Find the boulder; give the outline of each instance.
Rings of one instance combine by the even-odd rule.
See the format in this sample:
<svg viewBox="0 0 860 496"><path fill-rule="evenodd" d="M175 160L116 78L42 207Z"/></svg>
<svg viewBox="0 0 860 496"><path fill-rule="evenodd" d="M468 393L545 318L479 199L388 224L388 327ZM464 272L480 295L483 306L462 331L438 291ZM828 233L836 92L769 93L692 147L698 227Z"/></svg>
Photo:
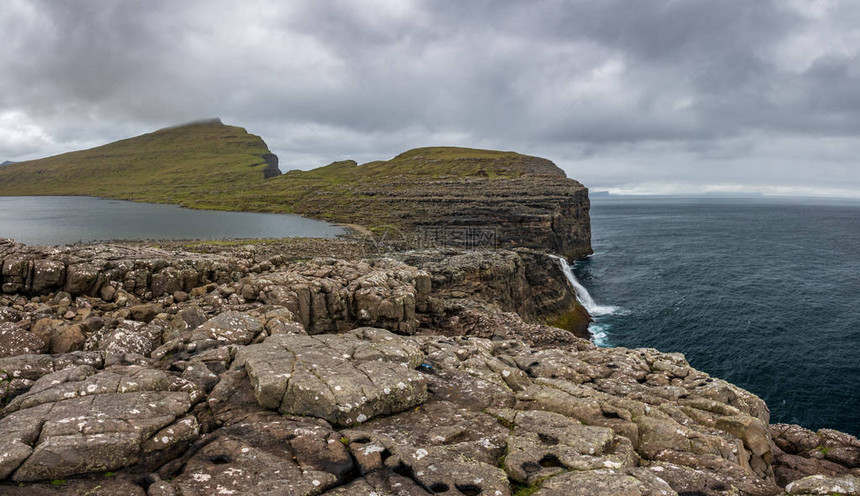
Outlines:
<svg viewBox="0 0 860 496"><path fill-rule="evenodd" d="M742 414L736 415L723 416L717 419L715 424L717 428L721 429L739 438L743 441L745 447L753 454L759 457L764 457L768 463L772 461L771 442L767 424L758 419L747 415Z"/></svg>
<svg viewBox="0 0 860 496"><path fill-rule="evenodd" d="M57 333L52 336L50 344L50 353L55 354L60 354L83 350L85 342L85 336L82 326L75 324L60 329Z"/></svg>
<svg viewBox="0 0 860 496"><path fill-rule="evenodd" d="M74 296L93 293L99 289L97 286L102 269L101 264L85 263L79 263L77 264L69 265L66 270L66 279L63 290Z"/></svg>
<svg viewBox="0 0 860 496"><path fill-rule="evenodd" d="M161 309L159 305L155 304L143 304L139 305L135 305L130 308L131 315L133 319L142 322L147 323L153 320L160 311Z"/></svg>
<svg viewBox="0 0 860 496"><path fill-rule="evenodd" d="M248 344L264 329L258 319L245 313L229 311L219 314L192 330L192 341L211 340L221 343L240 344ZM189 320L195 318L186 316Z"/></svg>
<svg viewBox="0 0 860 496"><path fill-rule="evenodd" d="M180 337L184 332L193 330L208 320L206 314L196 305L192 305L178 311L172 318L162 337L163 342L167 342Z"/></svg>
<svg viewBox="0 0 860 496"><path fill-rule="evenodd" d="M175 318L162 329L162 336L176 336L153 351L151 357L157 359L163 359L169 355L176 359L187 359L199 353L225 346L249 344L264 332L263 326L258 318L246 312L230 311L225 311L208 320L201 325L192 327L198 317L197 309L189 315L183 315L179 320ZM178 330L185 327L184 331Z"/></svg>
<svg viewBox="0 0 860 496"><path fill-rule="evenodd" d="M45 317L36 320L30 328L30 332L40 338L45 343L50 346L51 341L55 334L59 333L64 321Z"/></svg>
<svg viewBox="0 0 860 496"><path fill-rule="evenodd" d="M42 259L33 261L33 273L31 285L31 291L38 294L62 287L65 276L65 264L61 261L46 259Z"/></svg>
<svg viewBox="0 0 860 496"><path fill-rule="evenodd" d="M0 324L0 358L29 354L39 354L48 351L48 343L38 336L11 323Z"/></svg>
<svg viewBox="0 0 860 496"><path fill-rule="evenodd" d="M138 321L126 320L119 324L115 329L103 332L98 344L98 349L113 354L119 355L131 353L147 357L160 343L163 328L155 322L147 324Z"/></svg>

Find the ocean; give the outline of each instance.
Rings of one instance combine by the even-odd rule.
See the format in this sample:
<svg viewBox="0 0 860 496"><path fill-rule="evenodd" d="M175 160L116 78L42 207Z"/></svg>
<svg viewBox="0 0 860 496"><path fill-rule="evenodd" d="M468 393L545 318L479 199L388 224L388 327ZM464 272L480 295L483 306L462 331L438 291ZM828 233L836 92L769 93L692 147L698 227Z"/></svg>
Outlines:
<svg viewBox="0 0 860 496"><path fill-rule="evenodd" d="M825 426L860 436L860 201L769 198L741 198L609 197L592 199L591 221L594 255L573 265L573 273L589 294L583 296L597 318L590 328L600 346L651 347L665 352L683 352L693 367L745 388L764 399L771 409L771 423L793 422L814 430Z"/></svg>

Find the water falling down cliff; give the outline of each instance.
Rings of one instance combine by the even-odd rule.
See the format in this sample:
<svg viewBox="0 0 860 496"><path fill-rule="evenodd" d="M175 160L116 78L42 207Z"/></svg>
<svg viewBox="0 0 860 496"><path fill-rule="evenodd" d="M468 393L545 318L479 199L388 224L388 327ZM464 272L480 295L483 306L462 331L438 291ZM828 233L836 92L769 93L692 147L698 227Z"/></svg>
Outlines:
<svg viewBox="0 0 860 496"><path fill-rule="evenodd" d="M601 305L597 304L586 288L581 283L576 277L570 264L562 257L555 255L549 255L559 263L568 281L575 291L577 300L588 312L590 316L594 319L588 329L591 334L593 342L599 346L609 346L608 336L608 332L609 325L601 322L600 317L614 314L618 312L618 307L609 305Z"/></svg>

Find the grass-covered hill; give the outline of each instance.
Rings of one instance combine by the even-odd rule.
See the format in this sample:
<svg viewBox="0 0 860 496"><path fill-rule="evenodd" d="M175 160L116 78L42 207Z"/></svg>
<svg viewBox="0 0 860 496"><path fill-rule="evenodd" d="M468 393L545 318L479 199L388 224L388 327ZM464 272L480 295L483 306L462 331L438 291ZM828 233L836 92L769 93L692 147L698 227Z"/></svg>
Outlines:
<svg viewBox="0 0 860 496"><path fill-rule="evenodd" d="M527 176L565 176L550 160L508 152L449 147L415 148L386 161L376 161L360 165L350 159L308 171L293 170L278 176L277 160L260 137L248 133L242 128L225 125L218 119L164 129L90 149L4 166L0 171L0 195L82 195L176 204L191 208L306 214L334 221L362 223L368 225L397 224L398 214L389 206L378 205L379 194L401 196L418 187L421 194L436 193L445 197L446 191L435 191L435 186L462 180L492 184L501 179L512 179Z"/></svg>
<svg viewBox="0 0 860 496"><path fill-rule="evenodd" d="M354 222L367 225L398 224L397 205L378 203L382 198L411 196L418 187L422 195L433 194L441 198L452 192L447 188L438 191L437 187L454 182L478 182L484 185L501 184L498 180L538 176L551 176L564 178L564 172L548 160L509 152L451 147L426 147L407 151L390 160L369 162L361 165L349 159L308 171L293 170L267 181L260 187L247 190L236 189L230 202L249 210L299 213L341 222Z"/></svg>
<svg viewBox="0 0 860 496"><path fill-rule="evenodd" d="M420 234L441 225L467 233L451 242L470 245L469 229L495 229L491 242L506 245L544 247L573 259L590 253L587 190L548 160L509 152L449 147L416 148L388 160L361 164L346 160L308 171L294 170L278 176L277 161L261 138L215 120L168 128L99 147L26 162L6 165L0 168L0 195L84 195L174 204L192 208L300 214L333 222L357 224L375 231Z"/></svg>
<svg viewBox="0 0 860 496"><path fill-rule="evenodd" d="M215 119L165 129L86 150L67 153L51 157L6 165L0 169L0 195L87 195L165 203L188 203L193 206L200 196L217 196L224 187L254 187L262 183L265 176L278 174L277 160L260 137L247 133L243 128L225 125Z"/></svg>

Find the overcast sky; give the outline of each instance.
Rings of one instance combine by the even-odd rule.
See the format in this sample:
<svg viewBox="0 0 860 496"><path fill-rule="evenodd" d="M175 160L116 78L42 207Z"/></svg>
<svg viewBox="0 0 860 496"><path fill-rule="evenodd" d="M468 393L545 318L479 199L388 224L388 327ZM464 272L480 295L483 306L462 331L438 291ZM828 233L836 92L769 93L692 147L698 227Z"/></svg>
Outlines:
<svg viewBox="0 0 860 496"><path fill-rule="evenodd" d="M387 158L417 146L450 145L511 150L552 159L570 175L595 190L648 193L720 191L860 195L860 2L852 0L752 0L412 1L205 1L1 0L0 19L0 159L23 160L99 145L173 124L214 116L262 136L281 160L281 170L306 169L349 158L362 162Z"/></svg>

